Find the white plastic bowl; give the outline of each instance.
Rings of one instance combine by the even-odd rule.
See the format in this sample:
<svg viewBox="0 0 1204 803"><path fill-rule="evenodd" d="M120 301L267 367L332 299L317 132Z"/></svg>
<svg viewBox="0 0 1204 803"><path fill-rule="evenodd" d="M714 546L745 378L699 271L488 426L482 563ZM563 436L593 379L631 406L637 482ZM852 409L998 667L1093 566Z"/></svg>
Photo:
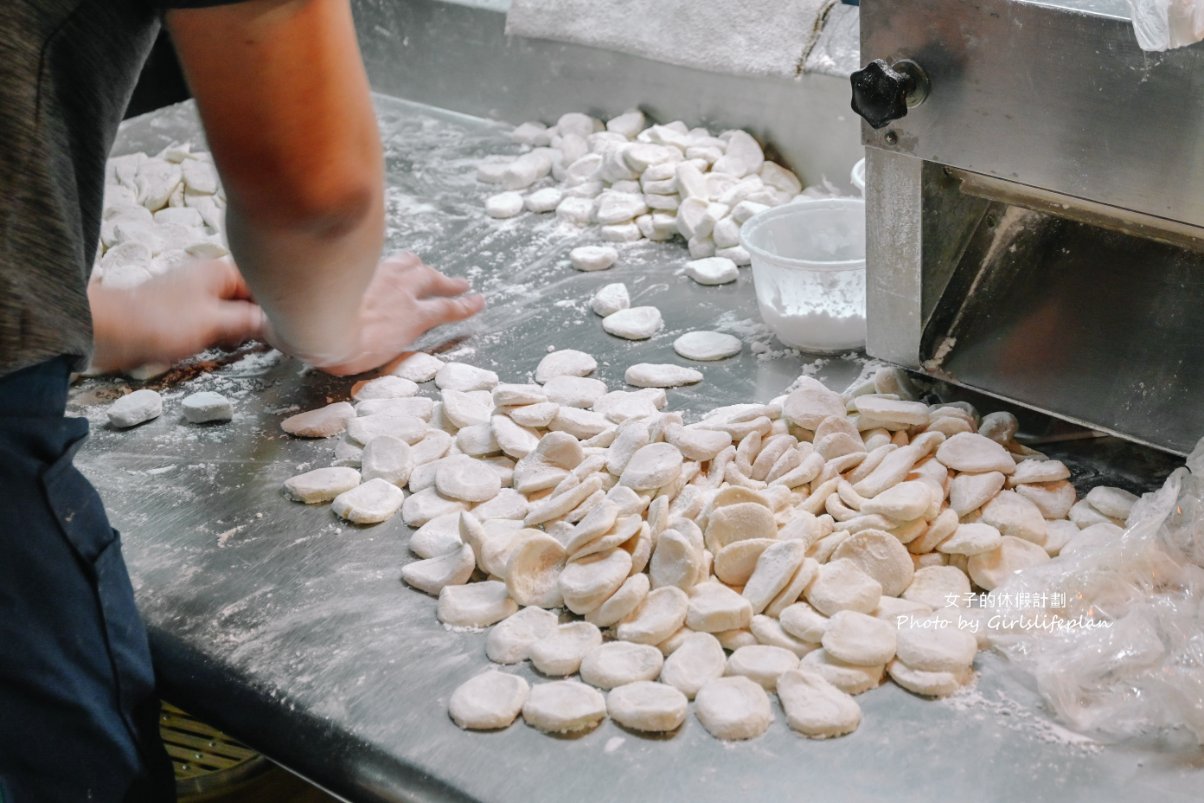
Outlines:
<svg viewBox="0 0 1204 803"><path fill-rule="evenodd" d="M864 196L866 184L866 160L863 158L855 163L851 171L850 179L855 188Z"/></svg>
<svg viewBox="0 0 1204 803"><path fill-rule="evenodd" d="M746 221L741 230L741 242L751 257L756 295L763 319L783 343L813 353L835 353L865 347L865 205L863 199L843 198L801 200L759 213Z"/></svg>

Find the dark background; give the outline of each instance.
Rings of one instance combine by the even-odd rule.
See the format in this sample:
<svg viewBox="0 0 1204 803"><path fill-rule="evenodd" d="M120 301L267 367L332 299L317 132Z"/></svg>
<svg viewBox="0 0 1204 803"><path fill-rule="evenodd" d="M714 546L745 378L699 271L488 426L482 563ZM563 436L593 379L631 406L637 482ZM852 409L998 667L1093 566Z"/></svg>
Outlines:
<svg viewBox="0 0 1204 803"><path fill-rule="evenodd" d="M126 118L131 117L182 101L190 97L172 44L165 30L161 31L147 60L125 113Z"/></svg>

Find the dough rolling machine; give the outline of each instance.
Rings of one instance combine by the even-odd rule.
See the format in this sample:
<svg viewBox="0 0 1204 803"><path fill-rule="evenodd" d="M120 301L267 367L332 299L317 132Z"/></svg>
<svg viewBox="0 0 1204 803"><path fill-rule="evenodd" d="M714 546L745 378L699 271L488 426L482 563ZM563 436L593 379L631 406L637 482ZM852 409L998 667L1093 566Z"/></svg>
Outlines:
<svg viewBox="0 0 1204 803"><path fill-rule="evenodd" d="M854 75L854 106L866 120L861 129L867 150L868 353L876 357L1052 415L1176 453L1187 454L1204 432L1204 304L1204 43L1154 54L1137 46L1126 0L866 0L861 5L862 70Z"/></svg>

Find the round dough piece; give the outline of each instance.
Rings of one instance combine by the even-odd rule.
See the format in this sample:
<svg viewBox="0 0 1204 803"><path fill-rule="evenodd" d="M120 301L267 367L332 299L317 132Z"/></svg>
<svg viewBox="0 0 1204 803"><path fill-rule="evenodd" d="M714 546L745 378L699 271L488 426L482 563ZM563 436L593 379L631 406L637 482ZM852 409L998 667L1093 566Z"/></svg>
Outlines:
<svg viewBox="0 0 1204 803"><path fill-rule="evenodd" d="M847 559L879 583L883 595L896 596L904 591L912 582L915 570L914 563L908 550L895 536L881 530L867 529L853 534L838 545L832 555L833 560ZM920 483L916 483L922 492L927 493L927 487Z"/></svg>
<svg viewBox="0 0 1204 803"><path fill-rule="evenodd" d="M637 643L656 645L667 639L684 625L688 608L688 598L685 592L675 586L665 586L651 591L633 615L618 625L616 632L619 639Z"/></svg>
<svg viewBox="0 0 1204 803"><path fill-rule="evenodd" d="M795 669L799 666L799 657L790 650L780 647L757 644L741 647L734 651L727 661L726 674L730 676L742 676L751 679L768 691L773 691L776 687L779 676L783 673Z"/></svg>
<svg viewBox="0 0 1204 803"><path fill-rule="evenodd" d="M992 590L1015 572L1049 561L1049 556L1043 547L1029 541L1010 535L1003 535L998 548L989 552L976 554L970 557L967 566L970 578L980 587L988 591Z"/></svg>
<svg viewBox="0 0 1204 803"><path fill-rule="evenodd" d="M818 574L819 562L812 558L805 558L783 590L779 592L764 610L764 614L775 617L779 616L782 611L799 600L803 592L810 584Z"/></svg>
<svg viewBox="0 0 1204 803"><path fill-rule="evenodd" d="M649 576L642 572L627 578L619 588L608 599L595 609L586 614L586 620L600 627L610 627L618 623L635 611L647 596L651 587Z"/></svg>
<svg viewBox="0 0 1204 803"><path fill-rule="evenodd" d="M557 616L552 612L536 607L526 607L506 618L491 629L486 642L486 655L492 661L503 664L513 664L522 662L528 658L530 647L534 642L552 635L559 625Z"/></svg>
<svg viewBox="0 0 1204 803"><path fill-rule="evenodd" d="M439 621L448 626L474 628L488 627L518 611L518 606L508 595L505 585L497 580L446 586L440 592L436 610Z"/></svg>
<svg viewBox="0 0 1204 803"><path fill-rule="evenodd" d="M285 433L299 437L314 438L328 438L343 432L348 421L356 417L356 410L349 402L336 402L325 407L296 414L281 422L281 428Z"/></svg>
<svg viewBox="0 0 1204 803"><path fill-rule="evenodd" d="M332 511L340 517L353 523L365 525L383 522L392 517L401 507L405 498L404 491L384 479L374 478L337 496L332 503Z"/></svg>
<svg viewBox="0 0 1204 803"><path fill-rule="evenodd" d="M771 538L758 538L738 541L726 545L715 555L713 567L715 575L723 582L730 585L743 586L751 576L761 553L778 541Z"/></svg>
<svg viewBox="0 0 1204 803"><path fill-rule="evenodd" d="M861 500L860 511L863 515L881 514L894 522L906 522L922 517L932 503L932 496L926 484L914 480L900 483L883 491L873 498Z"/></svg>
<svg viewBox="0 0 1204 803"><path fill-rule="evenodd" d="M455 390L467 392L478 390L492 390L499 382L498 375L492 371L461 362L448 362L442 364L438 369L435 375L436 386L441 390Z"/></svg>
<svg viewBox="0 0 1204 803"><path fill-rule="evenodd" d="M535 371L535 381L541 385L558 376L570 376L583 377L591 374L597 369L597 363L594 357L582 351L571 349L563 349L551 352L541 359Z"/></svg>
<svg viewBox="0 0 1204 803"><path fill-rule="evenodd" d="M619 311L630 307L630 297L626 285L622 283L612 283L599 288L594 294L591 300L591 309L598 315L605 317Z"/></svg>
<svg viewBox="0 0 1204 803"><path fill-rule="evenodd" d="M435 489L445 498L477 503L491 499L499 493L501 487L500 476L486 464L465 455L453 455L439 461L435 476Z"/></svg>
<svg viewBox="0 0 1204 803"><path fill-rule="evenodd" d="M714 361L724 359L739 354L743 348L740 339L728 334L712 331L694 331L679 336L674 342L674 350L680 356L686 359L697 361Z"/></svg>
<svg viewBox="0 0 1204 803"><path fill-rule="evenodd" d="M970 556L992 551L998 548L1001 543L1001 534L996 528L988 524L978 522L959 525L954 535L944 541L938 546L938 550L943 553Z"/></svg>
<svg viewBox="0 0 1204 803"><path fill-rule="evenodd" d="M614 688L607 696L607 709L611 718L623 727L642 732L664 733L676 730L684 721L688 707L687 698L680 690L664 684L647 681L639 681Z"/></svg>
<svg viewBox="0 0 1204 803"><path fill-rule="evenodd" d="M603 644L592 649L584 655L580 667L581 680L593 686L603 689L609 689L640 681L651 681L659 676L664 662L664 657L659 649L655 646L617 641Z"/></svg>
<svg viewBox="0 0 1204 803"><path fill-rule="evenodd" d="M807 603L800 602L788 606L779 616L779 620L784 630L790 635L809 643L817 644L821 642L829 622L829 618L820 613Z"/></svg>
<svg viewBox="0 0 1204 803"><path fill-rule="evenodd" d="M696 585L689 591L690 599L687 611L686 625L692 630L700 632L713 633L736 629L745 629L750 626L752 615L752 608L747 599L722 583L711 581L707 581Z"/></svg>
<svg viewBox="0 0 1204 803"><path fill-rule="evenodd" d="M725 547L743 540L765 539L776 540L777 526L772 510L768 506L752 502L738 502L721 506L716 503L709 518L705 536L705 545L713 554L717 554ZM765 550L761 550L757 555L758 563ZM716 495L715 501L719 502L720 496ZM806 546L804 542L803 547L805 552Z"/></svg>
<svg viewBox="0 0 1204 803"><path fill-rule="evenodd" d="M418 385L414 381L398 376L386 375L384 376L358 382L353 386L351 392L352 398L358 401L380 399L392 399L412 397L418 393Z"/></svg>
<svg viewBox="0 0 1204 803"><path fill-rule="evenodd" d="M602 643L602 635L597 627L587 622L572 622L561 625L550 635L532 643L529 649L529 657L533 666L543 674L552 677L563 677L576 673L586 653Z"/></svg>
<svg viewBox="0 0 1204 803"><path fill-rule="evenodd" d="M958 672L939 671L935 672L913 669L897 658L888 665L888 671L892 680L901 687L915 694L926 697L948 697L972 681L974 674L972 668L966 668Z"/></svg>
<svg viewBox="0 0 1204 803"><path fill-rule="evenodd" d="M413 352L398 362L390 364L390 374L418 383L425 383L434 379L439 369L443 366L444 362L440 359L424 352Z"/></svg>
<svg viewBox="0 0 1204 803"><path fill-rule="evenodd" d="M927 566L916 570L911 584L900 596L905 600L923 604L934 610L963 605L971 590L970 581L964 572L954 566Z"/></svg>
<svg viewBox="0 0 1204 803"><path fill-rule="evenodd" d="M361 480L360 472L351 467L327 467L313 470L293 477L285 481L284 486L285 494L291 499L309 504L328 502L345 492L357 487Z"/></svg>
<svg viewBox="0 0 1204 803"><path fill-rule="evenodd" d="M361 455L361 472L365 481L380 478L400 487L406 485L413 468L413 460L410 446L401 439L386 435L382 435L372 439L364 448Z"/></svg>
<svg viewBox="0 0 1204 803"><path fill-rule="evenodd" d="M766 615L758 615L753 617L750 627L750 631L759 644L780 647L788 650L797 656L801 657L818 648L818 645L800 640L786 632L781 626L778 620Z"/></svg>
<svg viewBox="0 0 1204 803"><path fill-rule="evenodd" d="M787 396L782 407L783 416L791 423L804 429L815 430L824 419L830 416L844 417L847 411L844 399L840 394L828 389L823 383L811 377L803 376L798 380L796 389Z"/></svg>
<svg viewBox="0 0 1204 803"><path fill-rule="evenodd" d="M528 194L524 200L525 207L530 211L538 213L548 213L556 209L563 197L563 192L557 187L546 187Z"/></svg>
<svg viewBox="0 0 1204 803"><path fill-rule="evenodd" d="M695 698L696 715L704 728L716 738L730 741L751 739L761 735L767 730L773 719L770 701L763 687L746 677L736 676L713 679L704 685Z"/></svg>
<svg viewBox="0 0 1204 803"><path fill-rule="evenodd" d="M760 614L789 585L806 559L807 544L800 540L788 540L778 542L766 549L758 558L753 573L743 588L742 595L751 603L753 614Z"/></svg>
<svg viewBox="0 0 1204 803"><path fill-rule="evenodd" d="M853 698L830 683L818 673L806 668L800 668L783 674L778 681L778 695L791 728L811 738L830 738L844 735L857 729L861 719L860 707Z"/></svg>
<svg viewBox="0 0 1204 803"><path fill-rule="evenodd" d="M548 535L533 531L531 536L523 541L510 555L506 564L505 582L510 595L519 605L546 608L560 607L563 603L559 580L565 565L566 557L564 548L558 540Z"/></svg>
<svg viewBox="0 0 1204 803"><path fill-rule="evenodd" d="M559 589L566 607L573 612L583 616L592 612L612 597L628 579L632 566L631 554L621 549L613 549L608 552L591 554L568 563L559 574Z"/></svg>
<svg viewBox="0 0 1204 803"><path fill-rule="evenodd" d="M374 438L383 435L392 435L410 443L415 443L423 437L427 428L427 423L416 416L403 413L387 412L379 412L352 418L346 422L346 431L348 440L362 447Z"/></svg>
<svg viewBox="0 0 1204 803"><path fill-rule="evenodd" d="M934 617L913 620L911 625L899 628L897 638L897 656L908 668L930 672L946 672L959 673L971 666L977 653L978 643L974 635L958 628L956 624Z"/></svg>
<svg viewBox="0 0 1204 803"><path fill-rule="evenodd" d="M566 733L582 731L594 727L606 717L607 708L605 698L598 690L577 681L568 680L537 684L532 688L522 709L523 718L531 726L548 733Z"/></svg>
<svg viewBox="0 0 1204 803"><path fill-rule="evenodd" d="M734 651L742 647L756 645L760 643L750 628L726 631L714 634L724 649L728 651Z"/></svg>
<svg viewBox="0 0 1204 803"><path fill-rule="evenodd" d="M894 657L897 643L895 625L871 615L846 610L837 612L829 620L822 638L822 645L832 657L850 664L863 666L884 665Z"/></svg>
<svg viewBox="0 0 1204 803"><path fill-rule="evenodd" d="M872 613L882 596L882 586L849 559L837 559L820 566L817 577L807 589L806 596L809 603L821 613L830 616L841 610L853 610L865 613Z"/></svg>
<svg viewBox="0 0 1204 803"><path fill-rule="evenodd" d="M947 439L937 448L936 458L947 467L958 472L977 473L984 473L995 471L1011 475L1015 470L1015 461L1003 446L980 434L961 432Z"/></svg>
<svg viewBox="0 0 1204 803"><path fill-rule="evenodd" d="M608 392L607 386L602 381L589 377L561 375L549 378L543 387L549 401L564 406L586 409L591 409L595 402Z"/></svg>
<svg viewBox="0 0 1204 803"><path fill-rule="evenodd" d="M720 285L736 281L739 273L735 262L730 259L722 257L709 257L690 261L686 263L685 274L699 284L709 286Z"/></svg>
<svg viewBox="0 0 1204 803"><path fill-rule="evenodd" d="M617 262L618 252L614 247L606 246L587 245L574 248L570 251L570 263L575 269L585 272L591 272L609 269Z"/></svg>
<svg viewBox="0 0 1204 803"><path fill-rule="evenodd" d="M449 701L449 713L454 722L461 728L472 730L492 730L505 728L512 724L521 712L529 694L529 685L523 678L495 670L491 670L472 678L459 686L453 693Z"/></svg>
<svg viewBox="0 0 1204 803"><path fill-rule="evenodd" d="M815 671L835 686L848 694L857 695L878 687L882 682L885 666L881 665L869 666L860 666L846 663L834 658L822 648L805 655L802 661L802 667Z"/></svg>
<svg viewBox="0 0 1204 803"><path fill-rule="evenodd" d="M626 371L624 377L627 384L643 388L669 388L699 383L705 378L702 373L694 369L672 364L639 363L629 367Z"/></svg>
<svg viewBox="0 0 1204 803"><path fill-rule="evenodd" d="M684 693L689 699L693 699L701 688L710 681L723 676L726 669L726 657L722 646L716 637L708 633L692 633L688 632L681 643L665 660L661 673L660 680Z"/></svg>
<svg viewBox="0 0 1204 803"><path fill-rule="evenodd" d="M464 542L461 537L459 527L460 513L456 512L432 519L414 532L409 541L409 550L421 558L431 558L441 556L458 549Z"/></svg>
<svg viewBox="0 0 1204 803"><path fill-rule="evenodd" d="M401 576L406 583L429 594L437 596L446 585L459 585L467 583L476 567L475 555L471 547L462 543L458 549L436 557L415 561L402 567Z"/></svg>
<svg viewBox="0 0 1204 803"><path fill-rule="evenodd" d="M662 328L663 322L660 311L656 307L648 306L641 306L624 309L612 314L603 319L602 323L604 331L618 337L631 340L646 340Z"/></svg>
<svg viewBox="0 0 1204 803"><path fill-rule="evenodd" d="M524 198L520 193L508 191L491 196L485 200L486 215L496 219L505 219L514 217L520 214L524 208Z"/></svg>
<svg viewBox="0 0 1204 803"><path fill-rule="evenodd" d="M231 402L221 394L210 391L203 391L191 394L183 399L181 406L185 419L191 423L213 423L230 421L233 417L233 408Z"/></svg>
<svg viewBox="0 0 1204 803"><path fill-rule="evenodd" d="M163 396L148 388L141 388L119 398L108 407L108 424L119 430L127 430L131 427L159 417L163 412ZM293 418L285 420L285 424L296 418L295 414Z"/></svg>
<svg viewBox="0 0 1204 803"><path fill-rule="evenodd" d="M683 456L676 447L668 443L658 442L641 447L632 456L624 469L620 478L620 483L637 491L655 490L669 484L678 478L682 470Z"/></svg>

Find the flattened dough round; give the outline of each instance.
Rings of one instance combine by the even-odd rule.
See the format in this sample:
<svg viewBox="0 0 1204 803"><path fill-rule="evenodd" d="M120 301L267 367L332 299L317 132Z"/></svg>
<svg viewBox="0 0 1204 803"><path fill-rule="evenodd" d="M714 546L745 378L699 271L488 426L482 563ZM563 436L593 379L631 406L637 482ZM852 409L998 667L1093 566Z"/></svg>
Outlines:
<svg viewBox="0 0 1204 803"><path fill-rule="evenodd" d="M580 667L581 680L600 689L611 689L628 684L655 679L660 674L664 660L661 651L655 646L617 641L595 647L585 654Z"/></svg>
<svg viewBox="0 0 1204 803"><path fill-rule="evenodd" d="M894 657L897 643L896 629L892 623L860 612L846 610L838 612L831 617L822 637L822 645L832 657L847 663L862 666L884 665Z"/></svg>
<svg viewBox="0 0 1204 803"><path fill-rule="evenodd" d="M339 517L357 524L374 524L389 520L401 507L405 498L404 493L400 488L381 478L375 478L338 495L332 502L332 509Z"/></svg>
<svg viewBox="0 0 1204 803"><path fill-rule="evenodd" d="M716 637L708 633L692 633L688 632L680 644L665 661L661 674L661 681L681 690L688 698L693 699L701 688L710 681L723 676L726 668L726 657L722 646Z"/></svg>
<svg viewBox="0 0 1204 803"><path fill-rule="evenodd" d="M914 621L912 625L899 628L897 639L897 657L910 668L930 672L948 672L959 673L972 665L977 652L977 639L970 633L945 620L931 617Z"/></svg>
<svg viewBox="0 0 1204 803"><path fill-rule="evenodd" d="M639 681L614 688L607 696L607 707L610 717L623 726L635 731L663 733L675 730L684 722L688 707L686 696L677 689L662 683Z"/></svg>
<svg viewBox="0 0 1204 803"><path fill-rule="evenodd" d="M558 618L554 613L537 607L526 607L506 618L491 629L486 642L486 655L492 661L503 664L512 664L519 663L527 659L531 644L554 633L558 626Z"/></svg>
<svg viewBox="0 0 1204 803"><path fill-rule="evenodd" d="M858 727L861 719L860 707L852 697L834 686L816 672L801 668L783 674L778 681L778 694L791 728L811 738L832 738L850 733Z"/></svg>
<svg viewBox="0 0 1204 803"><path fill-rule="evenodd" d="M512 724L521 712L529 694L529 685L524 678L498 671L488 671L472 678L459 686L453 693L449 701L449 714L459 727L472 730L491 730L505 728Z"/></svg>
<svg viewBox="0 0 1204 803"><path fill-rule="evenodd" d="M594 727L606 717L607 708L605 698L598 690L577 681L568 680L537 684L532 688L522 709L523 718L531 726L548 733L565 733L581 731Z"/></svg>
<svg viewBox="0 0 1204 803"><path fill-rule="evenodd" d="M969 684L973 678L973 669L967 668L959 672L933 671L917 670L897 659L888 664L888 671L892 680L901 687L918 695L928 697L946 697L953 694L962 687Z"/></svg>
<svg viewBox="0 0 1204 803"><path fill-rule="evenodd" d="M563 677L576 673L586 653L602 643L602 635L597 627L587 622L571 622L560 626L552 634L532 643L529 649L529 657L533 666L543 674L553 677Z"/></svg>
<svg viewBox="0 0 1204 803"><path fill-rule="evenodd" d="M780 675L799 666L799 657L791 651L781 647L757 644L737 648L728 659L726 672L730 676L741 676L749 678L768 691L774 691Z"/></svg>
<svg viewBox="0 0 1204 803"><path fill-rule="evenodd" d="M767 730L773 719L772 711L768 695L760 685L746 677L735 676L715 679L704 685L695 698L696 715L704 728L716 738L730 741L751 739L761 735Z"/></svg>

